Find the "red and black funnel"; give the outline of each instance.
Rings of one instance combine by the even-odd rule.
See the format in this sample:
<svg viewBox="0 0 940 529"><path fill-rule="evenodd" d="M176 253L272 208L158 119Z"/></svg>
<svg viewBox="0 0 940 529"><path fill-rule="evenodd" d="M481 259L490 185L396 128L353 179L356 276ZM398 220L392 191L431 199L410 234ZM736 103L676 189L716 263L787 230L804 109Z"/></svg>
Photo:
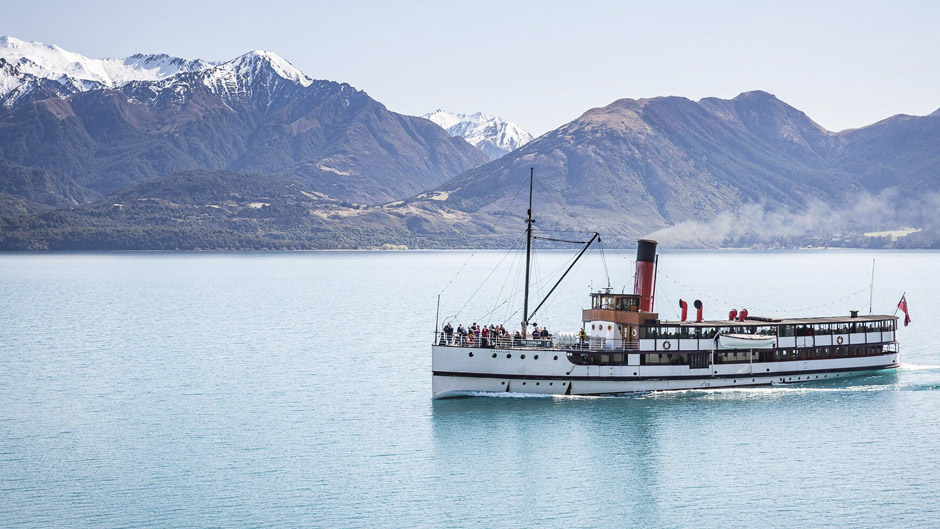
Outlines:
<svg viewBox="0 0 940 529"><path fill-rule="evenodd" d="M640 311L653 312L655 289L655 278L656 256L657 241L649 239L639 239L638 243L636 263L636 270L634 294L640 296Z"/></svg>

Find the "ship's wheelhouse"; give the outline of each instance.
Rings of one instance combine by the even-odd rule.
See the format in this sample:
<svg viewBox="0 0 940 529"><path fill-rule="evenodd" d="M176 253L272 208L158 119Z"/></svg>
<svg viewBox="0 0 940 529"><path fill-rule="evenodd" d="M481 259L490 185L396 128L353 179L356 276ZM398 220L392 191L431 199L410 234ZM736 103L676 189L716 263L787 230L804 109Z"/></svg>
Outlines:
<svg viewBox="0 0 940 529"><path fill-rule="evenodd" d="M582 321L584 330L592 349L636 349L643 322L650 320L654 320L659 316L655 313L645 312L640 310L642 298L640 294L619 294L604 291L591 293L591 308L582 311Z"/></svg>

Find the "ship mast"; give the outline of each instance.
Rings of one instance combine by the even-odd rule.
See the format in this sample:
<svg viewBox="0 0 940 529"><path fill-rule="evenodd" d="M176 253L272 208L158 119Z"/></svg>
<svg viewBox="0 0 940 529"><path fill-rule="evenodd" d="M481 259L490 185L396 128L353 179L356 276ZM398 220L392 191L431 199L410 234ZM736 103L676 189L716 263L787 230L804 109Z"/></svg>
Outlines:
<svg viewBox="0 0 940 529"><path fill-rule="evenodd" d="M526 267L525 280L524 305L522 327L522 334L523 340L527 335L528 322L529 316L528 312L529 292L530 260L531 253L532 227L535 221L532 216L532 200L533 188L534 168L530 168L530 181L529 204L527 212L526 245Z"/></svg>

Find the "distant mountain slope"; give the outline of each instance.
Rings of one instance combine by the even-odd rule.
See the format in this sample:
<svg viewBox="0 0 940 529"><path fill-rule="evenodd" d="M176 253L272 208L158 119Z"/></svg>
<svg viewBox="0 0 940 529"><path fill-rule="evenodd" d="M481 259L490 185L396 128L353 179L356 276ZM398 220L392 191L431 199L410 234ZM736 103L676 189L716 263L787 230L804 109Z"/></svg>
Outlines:
<svg viewBox="0 0 940 529"><path fill-rule="evenodd" d="M698 103L683 98L671 97L640 100L624 99L593 110L496 161L468 171L437 189L448 198L426 203L477 214L494 214L505 208L521 178L534 166L540 182L565 208L545 202L539 209L545 225L568 229L580 224L629 239L663 226L689 219L705 219L748 203L765 202L772 205L797 207L810 197L837 201L857 188L848 174L825 168L821 162L831 140L827 133L799 112L766 93L748 93L730 101L708 100Z"/></svg>
<svg viewBox="0 0 940 529"><path fill-rule="evenodd" d="M218 171L192 171L158 178L109 195L96 202L72 209L51 211L23 217L0 219L0 250L115 250L273 249L350 248L369 244L362 241L377 240L411 242L410 234L405 228L389 229L382 225L351 225L341 232L332 230L332 222L324 212L338 205L336 201L312 191L300 184L269 176ZM0 192L0 207L4 206L4 196Z"/></svg>
<svg viewBox="0 0 940 529"><path fill-rule="evenodd" d="M456 114L439 109L423 116L447 130L450 135L462 137L482 151L492 160L500 157L522 146L532 140L532 135L517 125L506 121L498 117L479 112L472 114Z"/></svg>
<svg viewBox="0 0 940 529"><path fill-rule="evenodd" d="M940 114L936 113L922 117L897 115L866 127L842 132L837 135L838 143L829 164L855 176L861 186L873 193L894 190L904 196L911 196L929 192L940 193Z"/></svg>
<svg viewBox="0 0 940 529"><path fill-rule="evenodd" d="M97 194L76 184L68 178L62 177L44 170L16 165L4 160L0 160L0 192L8 195L21 197L31 202L53 208L69 207L78 205L98 197Z"/></svg>
<svg viewBox="0 0 940 529"><path fill-rule="evenodd" d="M764 92L747 92L731 100L707 99L697 102L675 96L640 100L624 99L594 110L497 160L465 172L435 190L404 202L428 226L450 227L446 219L469 215L477 224L461 221L462 229L473 230L501 216L524 181L530 167L535 167L538 184L535 189L536 212L542 229L595 230L624 243L666 227L686 223L701 223L703 230L721 230L711 219L735 219L724 215L753 208L766 213L748 216L736 229L738 233L826 229L834 215L807 216L808 207L843 213L859 226L889 219L901 221L897 213L912 212L905 219L937 224L923 205L921 193L936 191L940 181L940 118L899 116L861 129L839 133L828 132L801 112ZM507 215L521 217L526 210L517 199ZM889 197L859 201L888 191L895 193ZM869 204L878 211L858 211L857 204ZM788 218L798 223L787 227ZM509 221L516 228L521 221ZM845 226L827 228L837 231Z"/></svg>
<svg viewBox="0 0 940 529"><path fill-rule="evenodd" d="M273 174L347 202L376 203L408 196L443 182L450 177L486 161L484 155L460 138L453 138L424 119L393 113L363 92L343 83L312 80L276 54L258 50L219 64L157 56L133 56L118 63L84 58L57 48L5 38L7 57L14 58L11 49L22 55L15 65L0 63L3 72L35 88L25 93L22 83L6 93L18 97L6 113L0 113L0 158L18 165L45 169L104 195L161 176L194 169L231 170Z"/></svg>

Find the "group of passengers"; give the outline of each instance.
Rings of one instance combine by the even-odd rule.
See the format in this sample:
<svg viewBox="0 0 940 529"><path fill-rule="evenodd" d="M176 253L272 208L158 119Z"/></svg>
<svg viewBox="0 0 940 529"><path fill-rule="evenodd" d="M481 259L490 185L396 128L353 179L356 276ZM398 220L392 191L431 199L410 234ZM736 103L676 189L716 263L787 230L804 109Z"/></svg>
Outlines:
<svg viewBox="0 0 940 529"><path fill-rule="evenodd" d="M496 325L480 326L475 322L467 329L460 322L456 330L448 321L444 326L440 341L440 345L453 345L469 347L507 347L511 345L518 345L523 336L518 329L512 335L502 324ZM551 335L547 328L541 328L536 325L531 336L525 338L544 339L551 339Z"/></svg>

